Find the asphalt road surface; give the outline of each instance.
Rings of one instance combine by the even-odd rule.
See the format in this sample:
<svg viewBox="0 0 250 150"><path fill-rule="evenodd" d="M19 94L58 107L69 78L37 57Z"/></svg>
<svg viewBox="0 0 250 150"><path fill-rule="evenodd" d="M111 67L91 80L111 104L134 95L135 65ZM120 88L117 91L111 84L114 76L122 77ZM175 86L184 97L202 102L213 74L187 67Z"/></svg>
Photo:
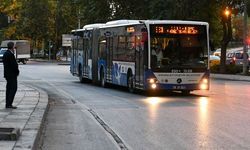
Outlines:
<svg viewBox="0 0 250 150"><path fill-rule="evenodd" d="M214 80L211 81L211 91L198 91L194 92L189 96L183 96L179 93L163 94L148 97L142 94L132 94L122 89L116 87L102 88L89 83L83 84L79 83L78 78L74 77L70 74L68 65L60 65L48 63L28 62L28 65L20 65L21 75L20 73L19 82L41 88L49 93L50 101L50 107L45 124L45 127L40 147L44 150L84 150L110 150L114 149L155 150L164 150L169 149L173 150L186 149L250 149L250 86L249 82Z"/></svg>

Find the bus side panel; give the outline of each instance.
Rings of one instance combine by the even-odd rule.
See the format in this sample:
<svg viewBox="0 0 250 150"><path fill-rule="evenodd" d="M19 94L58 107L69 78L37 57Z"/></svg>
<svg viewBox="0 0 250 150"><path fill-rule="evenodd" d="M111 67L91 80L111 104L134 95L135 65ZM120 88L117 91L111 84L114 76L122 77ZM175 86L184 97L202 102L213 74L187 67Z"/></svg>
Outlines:
<svg viewBox="0 0 250 150"><path fill-rule="evenodd" d="M113 61L112 76L112 83L115 84L123 86L127 86L127 74L130 69L132 72L133 77L135 74L135 63L133 62L127 62L117 61Z"/></svg>

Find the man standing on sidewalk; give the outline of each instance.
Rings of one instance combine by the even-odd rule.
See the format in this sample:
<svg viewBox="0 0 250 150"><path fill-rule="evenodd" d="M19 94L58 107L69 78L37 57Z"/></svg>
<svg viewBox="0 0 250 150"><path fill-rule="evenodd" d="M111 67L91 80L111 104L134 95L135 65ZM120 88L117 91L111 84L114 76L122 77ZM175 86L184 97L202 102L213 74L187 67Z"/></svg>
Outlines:
<svg viewBox="0 0 250 150"><path fill-rule="evenodd" d="M10 108L15 109L18 107L12 105L17 89L17 77L19 74L18 64L17 64L14 53L14 43L12 42L10 42L6 45L8 46L8 50L4 53L3 57L4 73L4 78L5 78L7 82L6 87L6 108Z"/></svg>

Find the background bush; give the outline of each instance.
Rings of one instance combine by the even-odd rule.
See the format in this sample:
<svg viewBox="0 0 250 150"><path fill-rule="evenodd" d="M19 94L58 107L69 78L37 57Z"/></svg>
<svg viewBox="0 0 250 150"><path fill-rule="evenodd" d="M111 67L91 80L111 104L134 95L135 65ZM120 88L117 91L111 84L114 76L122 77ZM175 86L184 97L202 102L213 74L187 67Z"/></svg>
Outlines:
<svg viewBox="0 0 250 150"><path fill-rule="evenodd" d="M241 73L243 72L243 68L242 65L238 65L230 64L228 65L226 65L226 74L236 74ZM212 74L213 73L219 73L220 71L220 65L218 64L211 66L210 70Z"/></svg>

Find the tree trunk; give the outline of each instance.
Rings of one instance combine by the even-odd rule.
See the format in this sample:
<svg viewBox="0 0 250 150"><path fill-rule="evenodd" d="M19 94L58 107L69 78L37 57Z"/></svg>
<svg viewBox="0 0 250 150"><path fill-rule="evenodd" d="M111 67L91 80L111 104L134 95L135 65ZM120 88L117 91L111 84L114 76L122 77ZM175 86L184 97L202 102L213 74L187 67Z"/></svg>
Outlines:
<svg viewBox="0 0 250 150"><path fill-rule="evenodd" d="M221 44L221 52L220 69L220 73L223 73L223 75L226 71L226 54L227 46L230 41L232 38L232 32L231 19L231 15L230 15L226 17L224 16L222 16L223 32L223 38Z"/></svg>
<svg viewBox="0 0 250 150"><path fill-rule="evenodd" d="M220 67L220 73L225 73L226 71L226 55L227 43L223 42L222 41L221 48L221 52Z"/></svg>

